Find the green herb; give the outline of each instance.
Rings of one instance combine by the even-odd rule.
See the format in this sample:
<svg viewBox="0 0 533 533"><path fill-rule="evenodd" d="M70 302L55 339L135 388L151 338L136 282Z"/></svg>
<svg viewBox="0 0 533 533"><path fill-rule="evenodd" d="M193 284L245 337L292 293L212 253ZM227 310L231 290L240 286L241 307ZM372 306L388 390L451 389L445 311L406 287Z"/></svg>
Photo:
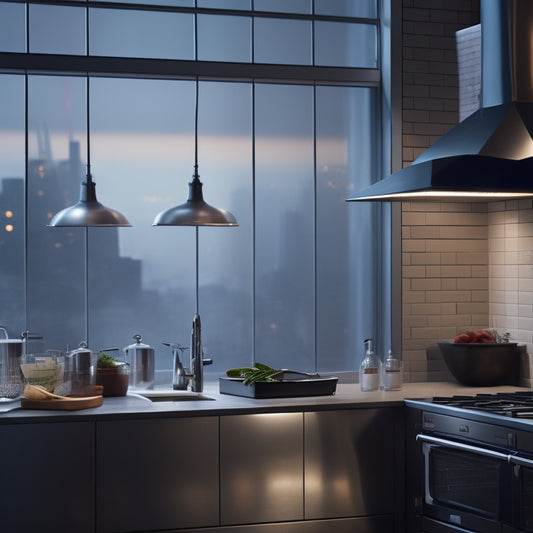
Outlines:
<svg viewBox="0 0 533 533"><path fill-rule="evenodd" d="M110 355L103 352L100 352L97 362L97 366L100 368L108 368L115 367L118 365L117 364L113 356Z"/></svg>
<svg viewBox="0 0 533 533"><path fill-rule="evenodd" d="M243 379L244 385L250 386L257 382L273 382L277 381L274 377L282 371L260 363L255 363L253 367L244 367L227 370L226 374L228 377L239 378Z"/></svg>

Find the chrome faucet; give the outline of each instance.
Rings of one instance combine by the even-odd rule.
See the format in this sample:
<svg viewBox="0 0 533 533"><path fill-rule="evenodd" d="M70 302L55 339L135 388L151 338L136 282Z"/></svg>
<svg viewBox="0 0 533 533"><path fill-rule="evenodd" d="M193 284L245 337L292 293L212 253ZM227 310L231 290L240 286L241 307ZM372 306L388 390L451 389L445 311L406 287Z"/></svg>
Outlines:
<svg viewBox="0 0 533 533"><path fill-rule="evenodd" d="M186 390L190 382L192 392L203 392L203 365L212 364L212 359L204 358L201 339L201 323L199 314L195 314L193 321L191 336L190 359L190 364L189 368L184 367L178 352L183 351L187 348L175 343L162 343L172 348L173 356L173 376L172 378L174 390Z"/></svg>

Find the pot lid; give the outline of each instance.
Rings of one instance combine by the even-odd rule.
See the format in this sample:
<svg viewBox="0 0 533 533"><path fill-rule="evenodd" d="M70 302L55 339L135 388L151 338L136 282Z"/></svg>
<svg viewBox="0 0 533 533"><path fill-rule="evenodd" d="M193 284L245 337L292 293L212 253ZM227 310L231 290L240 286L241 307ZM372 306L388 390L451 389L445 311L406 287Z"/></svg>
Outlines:
<svg viewBox="0 0 533 533"><path fill-rule="evenodd" d="M153 350L154 349L150 346L146 344L142 343L142 337L140 334L136 334L132 337L137 341L135 343L128 346L124 348L124 350L143 349L149 349Z"/></svg>

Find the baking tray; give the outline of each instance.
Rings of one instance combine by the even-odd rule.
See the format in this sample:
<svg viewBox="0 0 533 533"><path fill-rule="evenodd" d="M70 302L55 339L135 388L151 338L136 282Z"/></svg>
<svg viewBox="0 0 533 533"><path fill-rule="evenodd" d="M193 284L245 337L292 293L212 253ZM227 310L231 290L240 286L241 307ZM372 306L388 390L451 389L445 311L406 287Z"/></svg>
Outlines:
<svg viewBox="0 0 533 533"><path fill-rule="evenodd" d="M331 395L335 393L338 377L323 377L317 376L312 378L289 380L284 380L273 382L257 382L251 386L244 385L242 378L219 377L219 389L220 393L225 394L241 396L258 399L295 397L312 396L320 396Z"/></svg>

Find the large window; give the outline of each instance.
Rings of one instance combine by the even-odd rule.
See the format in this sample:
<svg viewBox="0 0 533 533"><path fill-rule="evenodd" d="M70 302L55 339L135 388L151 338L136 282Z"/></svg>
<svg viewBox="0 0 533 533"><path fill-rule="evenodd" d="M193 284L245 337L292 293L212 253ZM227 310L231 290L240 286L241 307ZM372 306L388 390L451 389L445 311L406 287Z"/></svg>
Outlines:
<svg viewBox="0 0 533 533"><path fill-rule="evenodd" d="M367 185L380 169L378 19L375 1L296 1L204 0L144 2L79 2L51 3L0 2L0 71L0 322L13 336L26 329L42 336L38 350L75 348L84 339L95 350L128 346L137 332L156 349L156 367L162 374L171 367L171 354L164 341L189 346L191 323L197 306L201 315L204 350L215 362L205 371L219 376L226 368L251 364L254 360L280 367L309 371L336 372L356 370L362 340L378 331L372 302L377 301L377 228L373 206L344 202L352 190ZM195 95L198 82L198 167L207 202L233 212L240 226L231 228L152 227L158 212L185 201L194 166ZM91 169L99 201L126 214L133 228L47 228L52 215L77 200L87 161L87 128L89 132Z"/></svg>

